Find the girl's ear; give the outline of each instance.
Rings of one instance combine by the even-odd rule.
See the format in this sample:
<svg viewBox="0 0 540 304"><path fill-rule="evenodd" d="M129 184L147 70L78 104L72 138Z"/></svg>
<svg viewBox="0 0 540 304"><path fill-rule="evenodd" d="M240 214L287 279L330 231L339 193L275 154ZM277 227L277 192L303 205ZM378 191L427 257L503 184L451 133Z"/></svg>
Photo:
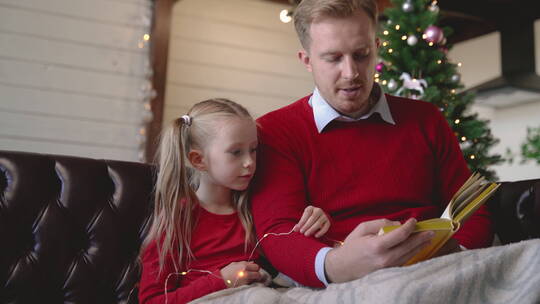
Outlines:
<svg viewBox="0 0 540 304"><path fill-rule="evenodd" d="M201 150L191 150L188 154L188 159L193 167L198 170L202 171L206 171L206 166L204 156Z"/></svg>

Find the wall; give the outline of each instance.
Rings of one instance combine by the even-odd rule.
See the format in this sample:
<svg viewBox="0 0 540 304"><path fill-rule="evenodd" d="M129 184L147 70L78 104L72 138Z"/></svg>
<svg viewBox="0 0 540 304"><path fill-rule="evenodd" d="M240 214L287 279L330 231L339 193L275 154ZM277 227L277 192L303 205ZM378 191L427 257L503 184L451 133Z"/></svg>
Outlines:
<svg viewBox="0 0 540 304"><path fill-rule="evenodd" d="M292 23L284 24L279 19L279 12L287 6L261 0L181 0L176 3L173 11L165 108L164 124L168 123L175 117L184 115L194 102L214 97L226 97L245 105L256 117L287 104L305 95L313 90L312 78L296 57L299 47Z"/></svg>
<svg viewBox="0 0 540 304"><path fill-rule="evenodd" d="M505 155L508 148L517 154L521 144L525 139L527 126L534 127L540 127L540 100L533 100L526 103L508 107L500 108L491 107L487 105L476 105L472 110L479 113L480 117L491 120L490 124L493 135L500 139L500 143L493 148L491 152ZM449 56L455 62L462 62L463 64L460 70L462 80L466 87L469 88L501 75L499 33L493 33L458 44L450 51ZM528 162L520 165L521 158L517 157L513 164L507 162L493 167L501 180L515 180L535 178L540 178L540 166L533 162ZM540 20L536 20L535 25L535 38L536 72L540 73Z"/></svg>
<svg viewBox="0 0 540 304"><path fill-rule="evenodd" d="M138 44L148 30L151 13L150 0L47 0L0 0L0 149L63 154L115 159L138 160L138 146L137 135L142 115L141 88L146 78L148 47L139 48Z"/></svg>

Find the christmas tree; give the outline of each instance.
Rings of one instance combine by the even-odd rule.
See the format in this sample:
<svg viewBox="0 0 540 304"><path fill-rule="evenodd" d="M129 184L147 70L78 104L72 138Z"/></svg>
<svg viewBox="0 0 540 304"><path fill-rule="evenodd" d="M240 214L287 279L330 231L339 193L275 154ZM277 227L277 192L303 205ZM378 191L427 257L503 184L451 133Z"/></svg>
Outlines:
<svg viewBox="0 0 540 304"><path fill-rule="evenodd" d="M439 13L439 8L436 1L420 0L392 0L393 6L384 10L384 15L389 19L385 22L381 22L381 31L379 35L381 42L379 54L382 61L376 67L375 81L389 94L427 101L437 106L443 113L458 139L465 158L471 170L479 173L492 180L496 179L495 172L488 167L503 161L502 156L488 153L490 148L499 141L492 136L487 120L479 119L477 114L469 112L475 96L469 92L462 92L463 86L460 80L460 75L457 70L460 65L450 62L447 57L447 52L451 47L445 39L452 33L452 29L447 27L442 28L438 27Z"/></svg>

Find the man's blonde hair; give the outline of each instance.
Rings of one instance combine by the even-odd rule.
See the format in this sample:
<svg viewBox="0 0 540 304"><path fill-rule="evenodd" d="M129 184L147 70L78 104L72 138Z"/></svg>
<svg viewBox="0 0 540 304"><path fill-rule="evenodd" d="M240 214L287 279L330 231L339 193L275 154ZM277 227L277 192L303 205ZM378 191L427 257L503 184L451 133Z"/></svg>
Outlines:
<svg viewBox="0 0 540 304"><path fill-rule="evenodd" d="M375 26L377 23L378 13L376 0L302 0L296 9L293 17L296 31L300 41L305 50L308 51L310 46L311 38L309 32L311 24L321 17L349 17L359 10L364 10Z"/></svg>

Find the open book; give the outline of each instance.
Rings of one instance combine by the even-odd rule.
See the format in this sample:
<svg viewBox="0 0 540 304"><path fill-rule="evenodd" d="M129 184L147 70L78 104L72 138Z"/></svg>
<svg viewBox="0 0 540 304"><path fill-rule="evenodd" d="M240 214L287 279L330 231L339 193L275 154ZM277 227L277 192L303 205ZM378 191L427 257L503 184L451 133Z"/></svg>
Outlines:
<svg viewBox="0 0 540 304"><path fill-rule="evenodd" d="M476 173L468 179L454 195L440 218L431 219L418 222L416 225L415 232L428 231L434 231L435 235L430 244L408 261L405 265L410 265L430 258L443 246L469 217L493 194L500 185L496 183L486 183L483 177ZM380 229L379 234L387 233L399 227L399 225L395 226L387 226Z"/></svg>

